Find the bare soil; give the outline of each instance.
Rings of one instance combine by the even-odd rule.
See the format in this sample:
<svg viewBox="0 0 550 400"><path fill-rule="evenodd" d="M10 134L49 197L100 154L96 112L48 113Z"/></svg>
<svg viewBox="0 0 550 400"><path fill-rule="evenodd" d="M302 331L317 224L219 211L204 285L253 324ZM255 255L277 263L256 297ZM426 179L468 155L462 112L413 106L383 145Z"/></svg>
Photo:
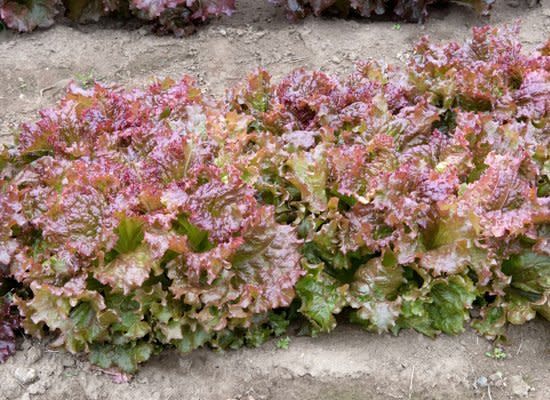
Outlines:
<svg viewBox="0 0 550 400"><path fill-rule="evenodd" d="M245 349L221 354L202 349L185 356L169 351L146 364L131 384L114 384L108 376L96 370L85 360L49 350L45 345L25 339L18 354L0 367L0 399L139 399L246 400L482 399L493 400L524 397L541 400L550 398L550 323L538 320L520 327L511 327L505 360L495 360L484 355L494 345L471 332L455 337L443 337L433 340L413 332L404 332L397 337L368 334L354 327L342 326L330 335L314 338L292 338L289 350L278 350L273 341L258 349ZM542 6L530 10L523 2L517 8L499 0L490 19L481 18L467 8L452 5L434 9L426 25L310 18L296 24L288 24L282 10L271 7L264 0L240 0L239 10L233 17L219 19L201 27L196 35L182 39L154 36L150 26L141 27L135 23L106 20L96 25L74 26L66 23L28 35L0 32L0 143L11 143L20 122L35 120L39 109L53 105L70 80L114 82L130 87L147 85L153 77L193 75L206 91L217 97L257 66L266 67L277 79L297 67L315 68L343 75L350 71L356 60L374 58L390 63L405 62L414 43L424 34L441 41L464 40L475 25L512 23L519 18L522 22L521 40L527 50L531 50L550 38L550 0L542 0Z"/></svg>
<svg viewBox="0 0 550 400"><path fill-rule="evenodd" d="M287 350L277 349L274 340L259 348L217 353L203 348L185 356L170 351L156 357L144 366L132 382L125 384L114 384L108 376L96 370L84 359L78 359L64 352L53 352L43 345L29 341L22 343L22 349L4 365L0 365L0 399L143 400L369 400L395 399L466 400L480 399L493 400L523 398L547 400L550 392L550 322L537 320L520 327L512 327L508 333L509 345L504 348L506 358L498 361L485 355L492 350L493 344L470 331L457 337L442 336L434 340L411 331L404 332L397 337L369 334L355 327L341 326L333 333L316 338L293 337ZM35 376L29 384L23 383L15 377Z"/></svg>

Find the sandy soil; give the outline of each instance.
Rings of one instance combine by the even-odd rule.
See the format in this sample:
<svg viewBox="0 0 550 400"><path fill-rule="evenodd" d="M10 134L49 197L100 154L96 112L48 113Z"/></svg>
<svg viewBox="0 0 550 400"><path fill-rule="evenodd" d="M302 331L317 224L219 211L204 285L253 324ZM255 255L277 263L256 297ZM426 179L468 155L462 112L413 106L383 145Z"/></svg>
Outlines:
<svg viewBox="0 0 550 400"><path fill-rule="evenodd" d="M510 346L505 349L508 356L505 360L495 360L484 355L493 345L470 332L455 338L443 337L433 340L408 331L397 337L372 335L344 325L331 335L315 338L293 338L289 350L276 350L274 342L257 349L249 349L221 354L203 350L184 356L169 352L147 364L131 384L114 385L107 376L96 371L86 362L63 353L52 352L43 345L26 340L17 355L0 368L0 399L118 399L268 400L435 399L483 399L494 400L521 397L548 399L550 391L550 323L537 321L510 330ZM197 35L183 39L154 36L147 27L107 20L98 25L82 26L58 25L52 29L27 35L0 32L0 142L11 142L18 123L35 119L37 110L53 104L71 79L116 82L129 87L146 85L155 76L180 77L183 73L195 76L207 91L218 96L256 66L264 66L277 78L300 66L345 74L357 59L375 58L395 62L406 59L413 43L425 33L440 41L461 40L469 34L471 27L489 22L497 24L509 23L519 18L523 21L521 39L527 49L532 49L550 37L550 0L542 0L542 8L529 9L524 5L514 8L499 0L490 20L479 18L470 10L455 5L433 10L428 24L422 27L415 24L310 18L297 24L288 24L282 12L259 0L240 0L240 10L231 18L223 18L202 27Z"/></svg>

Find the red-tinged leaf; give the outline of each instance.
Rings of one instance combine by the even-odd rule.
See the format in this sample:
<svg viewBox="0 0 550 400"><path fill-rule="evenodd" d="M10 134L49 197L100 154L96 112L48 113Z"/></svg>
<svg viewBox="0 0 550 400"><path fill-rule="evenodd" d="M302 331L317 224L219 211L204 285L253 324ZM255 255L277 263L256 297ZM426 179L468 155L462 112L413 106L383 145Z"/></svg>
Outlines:
<svg viewBox="0 0 550 400"><path fill-rule="evenodd" d="M23 32L28 32L38 28L45 28L54 24L54 17L58 14L61 7L61 1L57 0L32 0L24 2L20 2L15 0L3 0L0 4L0 20L3 20L9 28Z"/></svg>
<svg viewBox="0 0 550 400"><path fill-rule="evenodd" d="M294 297L294 285L302 273L299 263L300 255L297 250L299 245L292 228L274 223L272 212L262 208L262 211L250 221L242 236L217 246L204 253L191 253L175 260L169 268L169 277L174 281L170 289L177 299L182 297L185 303L197 307L204 303L203 310L194 315L207 330L221 330L234 319L248 325L247 317L254 314L262 313L274 308L288 306ZM214 315L209 310L209 305L214 305L219 309Z"/></svg>
<svg viewBox="0 0 550 400"><path fill-rule="evenodd" d="M159 17L163 12L180 7L189 11L192 19L206 19L207 16L212 15L218 15L224 13L230 15L234 8L234 0L133 0L131 3L133 7L144 12L148 18L153 19L151 18Z"/></svg>
<svg viewBox="0 0 550 400"><path fill-rule="evenodd" d="M210 250L200 253L191 253L184 257L182 256L175 259L169 266L168 276L173 282L170 290L177 299L185 296L185 303L195 305L200 305L200 298L203 291L207 292L211 290L220 293L217 287L210 288L209 286L221 275L222 279L218 283L222 285L228 284L224 280L229 279L235 274L230 271L231 267L229 260L236 250L241 246L243 242L242 238L235 238L226 243L221 244ZM227 293L229 290L222 289L222 292ZM222 297L219 294L214 297Z"/></svg>
<svg viewBox="0 0 550 400"><path fill-rule="evenodd" d="M19 326L19 318L13 311L10 303L6 297L0 297L0 363L5 362L7 358L15 353L16 347L15 348L16 331ZM0 270L0 280L3 279L3 275Z"/></svg>
<svg viewBox="0 0 550 400"><path fill-rule="evenodd" d="M201 229L208 232L211 239L218 242L224 242L242 230L253 215L257 205L252 188L243 183L234 173L227 177L216 177L211 181L194 188L194 192L188 196L180 211L189 215L189 222ZM226 184L222 179L227 180Z"/></svg>
<svg viewBox="0 0 550 400"><path fill-rule="evenodd" d="M260 113L268 111L271 98L273 95L273 88L271 82L271 77L266 70L260 69L254 73L249 75L243 83L229 90L226 96L229 104L231 108L239 112L250 113Z"/></svg>
<svg viewBox="0 0 550 400"><path fill-rule="evenodd" d="M402 0L395 2L386 2L382 0L269 0L271 3L284 6L286 10L289 19L294 20L302 18L311 13L317 16L325 14L336 14L345 17L352 13L356 13L363 17L369 17L386 14L389 15L394 14L404 20L411 21L424 21L428 13L426 8L435 1L433 0L422 0L416 1L406 0ZM469 5L481 14L486 14L495 0L468 0L460 3Z"/></svg>
<svg viewBox="0 0 550 400"><path fill-rule="evenodd" d="M298 129L311 129L321 124L328 123L334 118L341 99L341 89L338 81L321 72L309 73L304 70L297 70L279 84L276 89L277 102L281 104L286 112L282 115L287 121L284 125Z"/></svg>
<svg viewBox="0 0 550 400"><path fill-rule="evenodd" d="M388 135L376 135L365 145L359 145L331 147L327 151L327 159L329 166L330 180L333 184L333 190L342 195L354 198L364 204L386 177L397 168L398 164L397 154L394 149L394 140Z"/></svg>
<svg viewBox="0 0 550 400"><path fill-rule="evenodd" d="M490 259L488 255L484 250L477 248L468 240L459 240L452 243L446 244L431 250L426 251L420 258L419 266L431 271L434 276L459 274L466 272L468 267L481 274L490 274Z"/></svg>
<svg viewBox="0 0 550 400"><path fill-rule="evenodd" d="M114 246L116 239L114 233L115 221L109 209L108 199L93 187L73 185L66 188L61 194L58 201L51 205L50 209L40 220L39 225L42 229L44 239L57 246L65 246L69 251L77 253L85 257L97 257L99 251L109 250Z"/></svg>
<svg viewBox="0 0 550 400"><path fill-rule="evenodd" d="M231 15L235 8L235 0L132 0L130 3L130 8L138 17L148 20L158 20L164 30L174 33L177 36L183 36L192 33L194 29L194 23L204 21L211 17L224 15Z"/></svg>
<svg viewBox="0 0 550 400"><path fill-rule="evenodd" d="M111 261L107 263L100 262L100 264L94 272L94 277L102 283L111 287L116 290L121 290L124 294L128 294L134 289L141 287L144 282L153 274L160 275L159 260L155 259L151 251L148 246L142 245L129 252L119 254Z"/></svg>
<svg viewBox="0 0 550 400"><path fill-rule="evenodd" d="M548 121L550 117L550 71L541 69L527 72L522 78L521 85L514 95L514 102L518 108L517 114L518 118L528 118L534 121L537 125L544 126Z"/></svg>
<svg viewBox="0 0 550 400"><path fill-rule="evenodd" d="M255 313L262 312L275 308L288 306L294 297L294 285L303 272L299 264L301 256L298 250L300 242L296 237L294 229L289 226L279 225L274 222L272 211L263 208L243 236L244 242L231 259L233 268L245 285L245 294L247 298L240 300L245 304L250 302Z"/></svg>
<svg viewBox="0 0 550 400"><path fill-rule="evenodd" d="M173 231L151 230L144 233L144 241L148 244L155 259L161 259L169 250L176 253L182 254L191 251L187 237L180 235Z"/></svg>
<svg viewBox="0 0 550 400"><path fill-rule="evenodd" d="M356 271L355 278L350 291L351 296L355 296L377 300L392 299L397 295L399 289L405 282L402 267L397 264L397 259L393 253L388 252L382 256L374 258L370 260Z"/></svg>
<svg viewBox="0 0 550 400"><path fill-rule="evenodd" d="M15 302L18 306L21 313L25 318L22 325L27 333L41 337L43 336L43 327L47 326L50 331L58 333L61 344L65 340L66 336L71 334L73 327L73 323L70 317L72 308L77 306L82 301L93 303L96 310L101 310L105 309L105 304L103 298L98 292L92 291L86 289L86 278L83 276L77 276L61 286L57 286L50 284L41 284L36 281L32 282L30 286L34 297L30 300L25 300L21 298L16 298Z"/></svg>
<svg viewBox="0 0 550 400"><path fill-rule="evenodd" d="M426 99L418 99L415 105L403 107L395 118L390 124L389 129L389 133L394 136L401 150L413 146L426 143L431 139L434 123L439 120L439 111L433 106L428 103Z"/></svg>
<svg viewBox="0 0 550 400"><path fill-rule="evenodd" d="M401 301L399 299L394 301L387 301L365 300L359 303L357 302L352 303L352 307L359 308L351 317L351 321L362 325L365 329L379 333L386 332L391 332L397 324L398 318L401 313Z"/></svg>
<svg viewBox="0 0 550 400"><path fill-rule="evenodd" d="M523 228L536 221L544 222L548 217L547 208L537 200L535 189L533 185L536 173L525 154L499 156L491 153L486 159L487 169L477 181L469 186L461 197L462 207L472 208L481 220L482 227L487 233L500 238L506 232L516 235L522 232ZM490 225L489 221L498 225Z"/></svg>
<svg viewBox="0 0 550 400"><path fill-rule="evenodd" d="M20 246L20 243L14 238L12 229L25 226L26 219L23 213L23 205L21 204L20 193L15 187L5 189L9 190L6 193L0 192L0 264L9 265L12 258ZM2 277L0 274L0 280Z"/></svg>

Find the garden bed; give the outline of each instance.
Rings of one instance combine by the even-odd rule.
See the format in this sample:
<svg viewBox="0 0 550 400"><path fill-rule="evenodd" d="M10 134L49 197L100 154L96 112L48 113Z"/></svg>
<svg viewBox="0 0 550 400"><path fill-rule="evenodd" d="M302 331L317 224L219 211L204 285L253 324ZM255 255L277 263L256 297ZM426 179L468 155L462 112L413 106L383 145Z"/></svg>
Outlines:
<svg viewBox="0 0 550 400"><path fill-rule="evenodd" d="M455 338L441 337L434 341L412 332L404 332L397 338L369 334L344 326L331 335L316 339L292 338L288 350L276 350L274 341L258 349L225 353L224 357L201 350L188 356L166 355L147 365L132 384L112 387L106 376L96 376L87 362L74 362L71 355L47 352L41 344L20 343L24 350L0 368L0 382L8 382L0 391L0 399L31 395L40 398L140 398L157 392L159 397L215 399L226 398L260 399L297 398L365 398L367 393L373 398L467 398L519 396L542 399L549 387L547 366L549 330L548 322L536 321L525 326L511 329L506 360L495 360L485 354L493 348L490 343L470 333ZM180 39L152 36L147 29L112 21L76 28L61 26L31 35L0 34L0 53L9 55L0 59L0 87L5 88L0 95L0 133L2 142L11 142L12 130L22 121L34 120L37 109L54 104L71 78L84 83L93 79L143 87L154 76L180 77L183 73L195 76L206 90L217 96L256 66L264 66L277 78L300 66L318 68L339 74L348 73L354 61L371 57L391 61L406 59L413 43L424 33L443 41L462 39L468 35L472 26L487 22L468 10L436 9L426 27L389 22L369 23L352 20L308 19L295 25L288 25L282 11L258 3L257 17L237 13L233 18L214 21L192 38ZM490 22L498 24L512 21L521 14L523 22L522 42L529 51L549 37L548 9L520 10L498 3ZM21 384L21 376L34 374L29 369L36 370L39 380ZM486 377L491 389L487 388L482 377Z"/></svg>

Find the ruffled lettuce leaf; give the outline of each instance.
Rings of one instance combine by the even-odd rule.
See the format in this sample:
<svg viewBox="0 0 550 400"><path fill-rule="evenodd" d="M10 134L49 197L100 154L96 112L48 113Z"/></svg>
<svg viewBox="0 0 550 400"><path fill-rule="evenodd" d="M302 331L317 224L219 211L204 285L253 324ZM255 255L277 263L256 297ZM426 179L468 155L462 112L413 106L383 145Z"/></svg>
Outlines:
<svg viewBox="0 0 550 400"><path fill-rule="evenodd" d="M58 14L62 4L60 0L2 0L0 3L0 20L4 22L7 27L22 32L28 32L38 28L45 28L54 24L54 17Z"/></svg>
<svg viewBox="0 0 550 400"><path fill-rule="evenodd" d="M411 289L403 294L402 312L396 325L400 328L411 328L432 337L441 332L454 335L461 333L465 330L465 323L470 319L469 311L477 295L473 282L467 277L457 275L444 279L438 278L427 284L420 290Z"/></svg>
<svg viewBox="0 0 550 400"><path fill-rule="evenodd" d="M163 30L173 33L177 36L187 35L193 32L195 28L194 24L200 22L204 21L214 16L227 15L231 15L235 8L235 0L133 0L129 2L129 9L140 18L147 20L157 20L161 25Z"/></svg>
<svg viewBox="0 0 550 400"><path fill-rule="evenodd" d="M0 363L5 362L8 357L15 353L16 348L15 338L16 340L16 331L19 326L19 320L17 315L13 312L10 301L7 297L0 297Z"/></svg>
<svg viewBox="0 0 550 400"><path fill-rule="evenodd" d="M349 298L349 304L352 308L357 309L352 317L352 321L362 324L365 328L380 332L389 332L395 327L397 319L401 312L401 301L397 295L400 288L406 281L404 275L403 268L398 265L396 255L388 251L383 256L371 259L356 271L354 280L351 286Z"/></svg>
<svg viewBox="0 0 550 400"><path fill-rule="evenodd" d="M63 2L66 9L66 13L69 18L80 23L97 22L100 18L113 12L119 10L123 11L124 3L119 0L64 0Z"/></svg>
<svg viewBox="0 0 550 400"><path fill-rule="evenodd" d="M335 315L341 312L346 303L346 294L348 290L348 285L339 283L336 279L327 274L323 269L323 264L317 265L308 265L308 271L307 275L300 279L296 285L296 291L301 303L299 310L301 314L307 318L311 325L311 333L314 335L321 332L328 332L336 327L336 322Z"/></svg>
<svg viewBox="0 0 550 400"><path fill-rule="evenodd" d="M507 320L513 324L522 324L534 318L537 311L543 316L547 318L549 309L548 299L550 295L550 256L547 254L538 253L531 251L527 251L521 254L513 256L503 264L503 272L507 275L511 276L510 288L506 288L506 295L504 299L504 308Z"/></svg>
<svg viewBox="0 0 550 400"><path fill-rule="evenodd" d="M22 126L15 148L0 151L0 268L23 287L15 298L27 333L40 337L48 332L56 338L53 344L73 352L91 353L100 365L133 373L139 363L161 348L174 347L185 352L204 346L223 348L260 345L271 336L281 334L296 316L308 323L305 333L328 332L336 326L336 316L346 309L352 320L370 331L396 333L401 329L414 329L427 335L460 334L469 323L485 336L504 337L507 323L520 324L540 315L548 317L549 232L547 102L546 77L548 65L544 50L522 54L514 27L476 28L472 39L464 45L435 45L423 39L405 69L365 61L345 79L299 69L274 84L266 71L258 70L217 101L203 94L191 79L157 81L146 89L130 91L98 85L84 90L73 85L57 106L41 112L39 121Z"/></svg>
<svg viewBox="0 0 550 400"><path fill-rule="evenodd" d="M359 14L360 16L367 17L392 13L405 20L412 21L424 21L428 13L427 6L436 2L435 0L424 0L420 1L406 0L391 1L389 0L269 0L271 3L284 6L288 16L292 20L302 18L311 13L317 16L327 13L335 14L346 17L351 13ZM486 14L495 0L468 0L466 1L456 1L462 4L466 4L470 6L480 13Z"/></svg>
<svg viewBox="0 0 550 400"><path fill-rule="evenodd" d="M102 17L114 13L125 16L131 13L142 19L156 21L161 29L179 36L190 34L195 30L195 24L202 22L214 16L231 15L235 8L235 0L134 0L127 2L115 0L3 0L0 3L0 21L4 22L7 27L22 32L28 32L38 28L45 28L53 25L55 16L62 11L71 19L81 23L96 22Z"/></svg>
<svg viewBox="0 0 550 400"><path fill-rule="evenodd" d="M25 318L25 331L38 337L49 331L57 337L54 344L75 352L89 352L102 365L134 372L137 363L142 362L158 344L173 346L185 351L207 344L217 346L223 331L250 344L279 331L271 326L269 314L277 308L288 307L295 297L295 283L303 274L296 228L276 222L273 207L258 203L255 190L238 176L236 170L223 170L213 164L212 159L219 146L213 138L223 126L207 123L207 118L218 121L219 110L205 101L189 79L178 83L168 80L153 84L148 91L122 92L97 85L89 90L72 87L57 109L44 111L40 122L23 126L16 151L20 161L8 159L4 167L10 181L2 182L1 201L7 205L2 210L2 262L7 262L11 274L29 286L30 291L17 298L17 304ZM248 329L263 333L253 339L246 339ZM123 346L118 351L109 346L116 344Z"/></svg>

